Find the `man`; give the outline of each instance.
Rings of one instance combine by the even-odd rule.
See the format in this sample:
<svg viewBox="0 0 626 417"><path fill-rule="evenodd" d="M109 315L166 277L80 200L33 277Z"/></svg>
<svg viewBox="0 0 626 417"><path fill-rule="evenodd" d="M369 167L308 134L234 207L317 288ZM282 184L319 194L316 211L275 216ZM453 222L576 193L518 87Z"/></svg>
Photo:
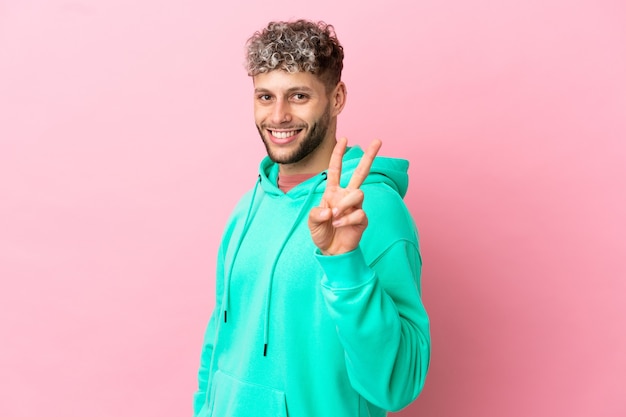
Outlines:
<svg viewBox="0 0 626 417"><path fill-rule="evenodd" d="M408 184L407 161L376 156L382 143L375 141L364 152L358 147L347 148L346 139L336 140L336 121L346 102L346 86L341 80L343 52L332 27L320 22L271 22L264 30L254 34L248 41L247 67L254 84L254 118L268 155L261 163L257 185L240 200L227 225L218 254L216 284L216 305L206 332L199 373L199 388L195 397L195 415L223 417L305 416L328 417L385 416L388 410L400 410L416 398L423 386L430 360L429 321L420 296L421 261L414 223L402 200Z"/></svg>

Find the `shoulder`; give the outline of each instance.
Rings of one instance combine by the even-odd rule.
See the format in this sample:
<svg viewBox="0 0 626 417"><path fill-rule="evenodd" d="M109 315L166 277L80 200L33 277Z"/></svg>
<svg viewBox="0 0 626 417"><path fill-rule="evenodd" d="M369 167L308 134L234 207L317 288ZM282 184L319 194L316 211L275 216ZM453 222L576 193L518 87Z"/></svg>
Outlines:
<svg viewBox="0 0 626 417"><path fill-rule="evenodd" d="M246 192L238 201L231 212L228 218L224 231L222 241L224 242L229 241L234 231L239 227L243 227L243 224L246 220L248 213L253 207L254 202L262 191L257 184Z"/></svg>
<svg viewBox="0 0 626 417"><path fill-rule="evenodd" d="M366 246L372 246L374 251L383 250L388 247L399 241L406 241L414 243L417 248L418 242L418 238L416 226L412 216L402 198L395 189L388 185L383 183L367 184L361 187L364 193L364 199L363 208L368 218L368 226L364 234L363 241Z"/></svg>

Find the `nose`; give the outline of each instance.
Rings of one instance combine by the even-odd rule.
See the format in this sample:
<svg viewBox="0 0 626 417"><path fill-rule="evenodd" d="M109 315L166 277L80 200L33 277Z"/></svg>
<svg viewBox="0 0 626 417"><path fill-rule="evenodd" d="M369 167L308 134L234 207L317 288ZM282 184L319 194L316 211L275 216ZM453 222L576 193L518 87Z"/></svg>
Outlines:
<svg viewBox="0 0 626 417"><path fill-rule="evenodd" d="M274 104L270 118L272 124L278 125L283 123L287 123L291 121L291 116L289 107L289 103L285 100L279 99Z"/></svg>

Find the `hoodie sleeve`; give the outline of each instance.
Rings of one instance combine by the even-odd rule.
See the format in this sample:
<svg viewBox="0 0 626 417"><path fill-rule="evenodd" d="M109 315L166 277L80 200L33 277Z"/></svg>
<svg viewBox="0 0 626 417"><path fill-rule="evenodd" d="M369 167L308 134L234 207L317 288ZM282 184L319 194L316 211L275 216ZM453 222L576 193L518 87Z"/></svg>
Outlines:
<svg viewBox="0 0 626 417"><path fill-rule="evenodd" d="M193 415L197 417L207 400L207 390L210 385L210 381L211 377L210 372L211 361L214 345L216 330L220 316L223 287L223 252L221 247L217 262L216 281L216 303L212 314L209 320L205 333L201 352L200 363L198 373L198 390L194 393L193 406L194 411Z"/></svg>
<svg viewBox="0 0 626 417"><path fill-rule="evenodd" d="M344 348L347 371L353 387L370 403L387 410L396 411L405 407L417 397L423 388L430 359L430 339L429 320L421 299L420 281L421 261L417 239L401 233L397 235L393 230L414 230L412 222L405 216L392 216L394 222L405 217L408 222L400 229L383 221L376 227L375 239L365 239L358 248L351 252L336 256L323 256L318 252L316 256L323 270L322 289L328 310L336 324L338 336Z"/></svg>
<svg viewBox="0 0 626 417"><path fill-rule="evenodd" d="M207 400L207 390L209 385L210 371L210 363L213 349L213 345L216 326L216 322L219 315L217 307L212 314L205 332L203 345L201 353L200 364L198 374L198 388L194 394L194 402L193 400L194 411L193 415L197 416Z"/></svg>

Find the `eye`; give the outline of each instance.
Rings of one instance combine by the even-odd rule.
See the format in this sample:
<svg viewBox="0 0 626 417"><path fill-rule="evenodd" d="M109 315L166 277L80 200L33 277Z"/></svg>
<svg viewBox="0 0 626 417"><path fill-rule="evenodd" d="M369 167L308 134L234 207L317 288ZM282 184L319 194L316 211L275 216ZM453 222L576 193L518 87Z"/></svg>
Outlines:
<svg viewBox="0 0 626 417"><path fill-rule="evenodd" d="M259 94L257 97L258 100L262 102L266 102L271 100L271 95L267 94Z"/></svg>
<svg viewBox="0 0 626 417"><path fill-rule="evenodd" d="M292 97L294 101L299 102L307 101L308 97L306 94L300 93L295 93Z"/></svg>

